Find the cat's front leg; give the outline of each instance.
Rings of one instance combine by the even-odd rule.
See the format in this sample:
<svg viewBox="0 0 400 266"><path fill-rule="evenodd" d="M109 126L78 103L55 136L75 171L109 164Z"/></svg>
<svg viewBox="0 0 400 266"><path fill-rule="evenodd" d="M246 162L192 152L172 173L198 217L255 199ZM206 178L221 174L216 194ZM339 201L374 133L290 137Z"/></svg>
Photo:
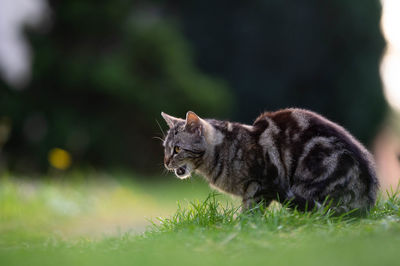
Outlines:
<svg viewBox="0 0 400 266"><path fill-rule="evenodd" d="M247 186L242 197L242 212L250 209L263 200L260 194L261 188L260 184L255 181L251 181Z"/></svg>

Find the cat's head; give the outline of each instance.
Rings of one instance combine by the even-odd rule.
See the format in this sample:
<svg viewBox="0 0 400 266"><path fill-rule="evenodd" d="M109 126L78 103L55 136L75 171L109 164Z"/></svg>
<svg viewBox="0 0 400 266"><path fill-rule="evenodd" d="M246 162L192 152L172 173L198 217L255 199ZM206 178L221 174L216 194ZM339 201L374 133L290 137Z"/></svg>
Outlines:
<svg viewBox="0 0 400 266"><path fill-rule="evenodd" d="M183 179L189 177L194 170L201 165L203 156L207 149L207 143L205 134L207 129L207 122L202 119L193 112L189 111L186 115L186 119L182 119L171 116L164 113L160 113L170 128L165 139L163 144L164 148L164 165L169 170L173 170L178 178Z"/></svg>

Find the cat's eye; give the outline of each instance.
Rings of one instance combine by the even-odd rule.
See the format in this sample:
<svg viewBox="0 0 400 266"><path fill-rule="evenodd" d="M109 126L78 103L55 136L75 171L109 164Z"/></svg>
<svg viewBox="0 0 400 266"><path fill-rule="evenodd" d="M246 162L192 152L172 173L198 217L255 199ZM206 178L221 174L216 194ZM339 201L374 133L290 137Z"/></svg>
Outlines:
<svg viewBox="0 0 400 266"><path fill-rule="evenodd" d="M175 146L174 149L174 153L179 153L181 150L182 149L178 146Z"/></svg>

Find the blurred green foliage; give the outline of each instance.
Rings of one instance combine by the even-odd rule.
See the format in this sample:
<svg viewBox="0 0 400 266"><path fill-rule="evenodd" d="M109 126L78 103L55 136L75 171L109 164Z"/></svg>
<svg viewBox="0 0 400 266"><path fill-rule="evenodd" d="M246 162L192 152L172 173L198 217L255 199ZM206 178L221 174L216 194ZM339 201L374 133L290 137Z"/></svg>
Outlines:
<svg viewBox="0 0 400 266"><path fill-rule="evenodd" d="M144 1L134 2L123 0L101 2L72 0L68 1L51 1L52 24L42 33L27 31L33 52L32 80L27 88L21 91L14 90L0 81L0 121L7 121L12 130L5 144L0 138L0 168L5 161L9 168L26 171L48 169L47 153L56 146L72 153L73 165L128 166L138 170L159 172L162 168L162 148L155 136L162 136L155 119L161 121L160 110L181 117L190 109L205 117L225 118L250 123L263 111L289 107L299 107L312 109L343 125L366 144L371 142L384 118L387 107L383 96L379 70L379 62L384 46L379 22L381 9L379 0L343 1L294 0L283 2L278 0L238 2L182 1Z"/></svg>
<svg viewBox="0 0 400 266"><path fill-rule="evenodd" d="M345 126L365 144L369 144L379 129L386 112L387 106L383 93L379 70L380 62L385 43L380 27L381 7L381 0L330 1L308 0L293 0L285 1L275 0L235 1L178 1L174 6L183 22L185 35L193 44L196 53L198 65L206 72L225 78L231 86L236 100L233 116L238 120L251 123L261 111L292 107L307 108L316 111Z"/></svg>
<svg viewBox="0 0 400 266"><path fill-rule="evenodd" d="M54 147L60 147L72 153L75 163L79 165L87 163L104 166L115 166L124 165L143 170L161 170L157 167L162 161L162 149L159 141L152 138L161 134L155 119L162 120L159 113L163 111L177 115L184 115L190 108L203 114L216 115L227 114L231 105L231 97L224 82L204 74L194 65L189 47L175 24L169 19L159 13L156 7L139 7L128 1L123 0L100 3L93 1L76 1L56 2L52 7L54 14L54 21L49 32L44 34L29 33L34 55L33 76L30 86L23 91L14 91L9 89L2 91L0 101L0 114L11 118L13 132L5 147L9 163L12 168L25 171L47 169L47 152Z"/></svg>

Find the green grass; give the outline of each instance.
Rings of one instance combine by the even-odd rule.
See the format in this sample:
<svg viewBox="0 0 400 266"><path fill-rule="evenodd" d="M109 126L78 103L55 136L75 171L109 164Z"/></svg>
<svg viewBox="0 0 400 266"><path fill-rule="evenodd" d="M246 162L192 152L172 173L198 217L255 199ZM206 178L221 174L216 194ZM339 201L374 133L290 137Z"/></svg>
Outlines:
<svg viewBox="0 0 400 266"><path fill-rule="evenodd" d="M0 265L257 265L400 265L400 199L394 195L379 201L369 214L363 217L333 216L327 211L299 212L276 204L267 209L259 207L248 213L240 213L238 202L227 197L212 193L203 182L193 181L184 182L167 177L169 181L145 182L136 182L126 176L113 176L113 181L108 177L99 178L76 178L69 176L63 179L34 182L5 176L0 183ZM177 205L176 199L186 199ZM148 226L146 230L140 229L144 224Z"/></svg>

